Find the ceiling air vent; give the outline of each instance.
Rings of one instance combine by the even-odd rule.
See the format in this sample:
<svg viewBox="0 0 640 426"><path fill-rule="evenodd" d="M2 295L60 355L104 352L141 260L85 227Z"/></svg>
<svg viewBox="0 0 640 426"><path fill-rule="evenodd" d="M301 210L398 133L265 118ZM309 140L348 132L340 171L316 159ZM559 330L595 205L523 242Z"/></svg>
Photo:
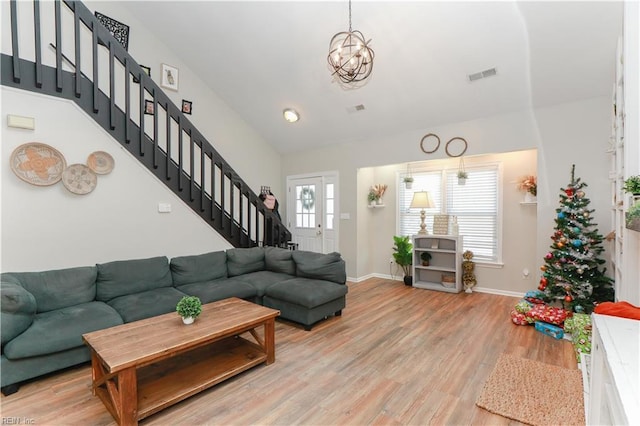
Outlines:
<svg viewBox="0 0 640 426"><path fill-rule="evenodd" d="M346 108L348 113L354 113L358 112L363 111L365 110L365 106L363 104L359 104L351 107L348 107Z"/></svg>
<svg viewBox="0 0 640 426"><path fill-rule="evenodd" d="M495 67L483 71L467 75L470 82L473 82L481 79L486 78L497 75L497 71Z"/></svg>

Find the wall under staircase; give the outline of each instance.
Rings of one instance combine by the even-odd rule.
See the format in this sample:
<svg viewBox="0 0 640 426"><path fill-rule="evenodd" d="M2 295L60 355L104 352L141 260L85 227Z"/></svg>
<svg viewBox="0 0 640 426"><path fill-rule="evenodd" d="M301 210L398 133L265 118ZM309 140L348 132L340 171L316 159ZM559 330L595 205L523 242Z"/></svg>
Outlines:
<svg viewBox="0 0 640 426"><path fill-rule="evenodd" d="M18 8L15 2L11 2L11 27L12 55L2 54L2 85L67 99L73 101L198 215L204 221L235 247L246 247L258 245L286 245L291 235L278 218L267 209L252 190L178 108L81 2L65 1L44 5L34 0L32 12L33 25L23 29L20 24L25 22L23 1ZM24 43L19 42L21 36L33 41L32 54L22 55ZM44 63L42 54L47 48L54 51L54 64ZM151 104L156 114L144 115L145 107ZM3 29L3 36L7 36L8 29Z"/></svg>

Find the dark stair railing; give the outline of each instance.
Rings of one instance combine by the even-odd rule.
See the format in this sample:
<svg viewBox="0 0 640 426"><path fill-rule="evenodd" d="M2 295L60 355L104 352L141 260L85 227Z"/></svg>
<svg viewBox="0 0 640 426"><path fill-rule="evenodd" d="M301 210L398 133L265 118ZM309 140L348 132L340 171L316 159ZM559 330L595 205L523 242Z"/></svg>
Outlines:
<svg viewBox="0 0 640 426"><path fill-rule="evenodd" d="M203 219L235 247L246 247L263 245L286 246L292 236L277 216L273 214L178 108L154 82L81 1L57 0L53 3L27 2L12 0L10 4L12 56L1 54L1 81L3 85L73 100ZM33 18L35 50L32 58L25 59L20 56L21 50L32 51L21 46L19 26L26 18ZM55 31L54 40L43 42L45 24L53 25ZM55 51L55 58L50 65L43 63L43 55ZM145 115L145 109L148 103L152 103L154 115ZM49 51L42 51L45 44Z"/></svg>

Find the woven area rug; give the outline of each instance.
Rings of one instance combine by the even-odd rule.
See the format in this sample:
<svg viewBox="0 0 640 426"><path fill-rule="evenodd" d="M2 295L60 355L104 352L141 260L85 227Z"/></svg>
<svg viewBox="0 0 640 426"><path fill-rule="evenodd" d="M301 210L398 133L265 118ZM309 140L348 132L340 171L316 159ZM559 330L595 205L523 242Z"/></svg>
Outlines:
<svg viewBox="0 0 640 426"><path fill-rule="evenodd" d="M494 413L524 423L536 426L559 425L585 425L582 377L580 370L572 370L517 357L503 353L499 358L475 405Z"/></svg>

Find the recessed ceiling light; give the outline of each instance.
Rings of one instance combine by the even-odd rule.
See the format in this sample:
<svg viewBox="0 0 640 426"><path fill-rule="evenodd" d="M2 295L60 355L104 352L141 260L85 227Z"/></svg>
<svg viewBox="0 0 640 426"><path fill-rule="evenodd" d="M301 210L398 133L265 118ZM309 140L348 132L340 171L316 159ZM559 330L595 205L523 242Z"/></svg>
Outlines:
<svg viewBox="0 0 640 426"><path fill-rule="evenodd" d="M299 115L295 110L288 108L283 111L283 116L286 121L290 123L294 123L298 121L299 119Z"/></svg>

